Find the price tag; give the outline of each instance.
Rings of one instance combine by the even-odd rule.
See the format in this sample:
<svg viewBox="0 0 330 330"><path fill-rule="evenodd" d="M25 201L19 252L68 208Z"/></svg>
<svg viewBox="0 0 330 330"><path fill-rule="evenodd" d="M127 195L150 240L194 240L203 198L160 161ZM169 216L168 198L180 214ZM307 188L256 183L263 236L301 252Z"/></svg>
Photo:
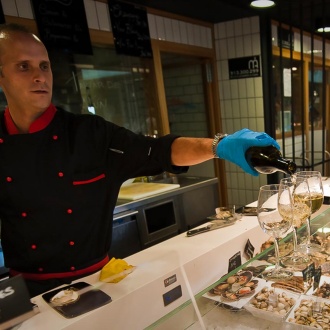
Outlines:
<svg viewBox="0 0 330 330"><path fill-rule="evenodd" d="M313 263L309 265L302 271L302 273L304 282L307 282L312 279L315 273L315 264Z"/></svg>
<svg viewBox="0 0 330 330"><path fill-rule="evenodd" d="M228 272L228 273L234 270L242 264L241 259L241 252L239 251L229 259Z"/></svg>
<svg viewBox="0 0 330 330"><path fill-rule="evenodd" d="M250 259L253 257L255 248L254 247L250 241L249 239L248 239L246 244L244 250L245 253L249 260Z"/></svg>

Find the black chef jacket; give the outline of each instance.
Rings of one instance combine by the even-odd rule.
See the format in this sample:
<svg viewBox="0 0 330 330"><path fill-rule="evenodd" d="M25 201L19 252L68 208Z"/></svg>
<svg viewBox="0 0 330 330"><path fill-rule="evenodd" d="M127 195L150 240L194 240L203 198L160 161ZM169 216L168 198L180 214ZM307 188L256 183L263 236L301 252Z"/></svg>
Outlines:
<svg viewBox="0 0 330 330"><path fill-rule="evenodd" d="M107 256L111 242L113 213L120 187L125 180L139 176L154 175L165 171L180 173L188 169L184 167L171 166L171 144L177 136L169 135L156 139L135 134L128 130L111 123L96 115L77 115L58 108L53 119L45 128L34 133L8 135L4 121L4 113L0 115L1 124L0 131L0 204L1 238L5 264L13 274L22 273L26 279L37 280L82 276L91 271L99 270L109 260Z"/></svg>

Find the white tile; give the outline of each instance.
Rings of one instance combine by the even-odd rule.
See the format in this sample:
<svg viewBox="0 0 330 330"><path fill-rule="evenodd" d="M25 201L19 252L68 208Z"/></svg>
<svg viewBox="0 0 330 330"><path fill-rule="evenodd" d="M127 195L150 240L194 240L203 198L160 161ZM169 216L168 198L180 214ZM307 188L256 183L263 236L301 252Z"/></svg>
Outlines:
<svg viewBox="0 0 330 330"><path fill-rule="evenodd" d="M187 24L185 22L181 21L179 22L180 28L180 32L181 42L184 44L188 44L188 37Z"/></svg>
<svg viewBox="0 0 330 330"><path fill-rule="evenodd" d="M165 40L168 41L173 42L174 40L173 29L172 24L172 20L170 18L166 18L165 16L164 21L165 36Z"/></svg>
<svg viewBox="0 0 330 330"><path fill-rule="evenodd" d="M201 31L199 26L195 24L193 26L194 41L194 45L202 47L200 46L202 46L201 35Z"/></svg>
<svg viewBox="0 0 330 330"><path fill-rule="evenodd" d="M252 37L252 53L255 55L260 54L261 50L260 49L260 35L259 33L257 34L253 34Z"/></svg>
<svg viewBox="0 0 330 330"><path fill-rule="evenodd" d="M222 97L224 100L229 99L231 99L231 91L229 81L223 81L222 84Z"/></svg>
<svg viewBox="0 0 330 330"><path fill-rule="evenodd" d="M241 128L249 128L249 118L243 117L241 119Z"/></svg>
<svg viewBox="0 0 330 330"><path fill-rule="evenodd" d="M172 26L174 37L173 41L177 43L180 43L181 42L180 35L180 28L179 21L175 19L172 19Z"/></svg>
<svg viewBox="0 0 330 330"><path fill-rule="evenodd" d="M87 22L90 29L95 29L99 30L100 29L98 19L95 1L91 0L84 0L84 4L85 8Z"/></svg>
<svg viewBox="0 0 330 330"><path fill-rule="evenodd" d="M225 100L224 103L224 118L232 118L233 111L232 107L232 103L231 100Z"/></svg>
<svg viewBox="0 0 330 330"><path fill-rule="evenodd" d="M249 78L248 82L247 83L247 97L250 98L254 98L255 96L255 89L254 85L253 78Z"/></svg>
<svg viewBox="0 0 330 330"><path fill-rule="evenodd" d="M155 16L156 23L157 37L158 40L165 40L165 33L164 18L160 16Z"/></svg>
<svg viewBox="0 0 330 330"><path fill-rule="evenodd" d="M247 83L247 79L238 79L238 84L239 98L244 98L244 100L247 96L247 89L246 85Z"/></svg>
<svg viewBox="0 0 330 330"><path fill-rule="evenodd" d="M245 37L244 35L243 42L244 56L249 56L253 55L252 46L252 39L251 35L246 35Z"/></svg>
<svg viewBox="0 0 330 330"><path fill-rule="evenodd" d="M225 21L226 35L227 38L235 36L234 35L234 21L227 21L226 23Z"/></svg>
<svg viewBox="0 0 330 330"><path fill-rule="evenodd" d="M258 127L257 126L257 122L256 118L253 118L249 117L248 120L248 128L254 131L257 131Z"/></svg>
<svg viewBox="0 0 330 330"><path fill-rule="evenodd" d="M18 17L18 13L15 1L11 0L1 0L2 8L5 16L6 15L11 16Z"/></svg>
<svg viewBox="0 0 330 330"><path fill-rule="evenodd" d="M242 34L245 35L251 34L251 22L249 18L243 18L242 21Z"/></svg>
<svg viewBox="0 0 330 330"><path fill-rule="evenodd" d="M232 117L238 119L236 118L240 118L241 116L240 108L240 104L238 99L233 99L232 102Z"/></svg>
<svg viewBox="0 0 330 330"><path fill-rule="evenodd" d="M259 21L259 17L257 16L250 18L251 24L251 33L259 33L260 31Z"/></svg>
<svg viewBox="0 0 330 330"><path fill-rule="evenodd" d="M108 4L96 1L96 8L98 19L100 30L107 31L112 31L110 20L110 16L108 6Z"/></svg>
<svg viewBox="0 0 330 330"><path fill-rule="evenodd" d="M241 46L245 43L243 41L244 37L240 36L236 36L238 37L235 37L235 43L236 57L243 57L244 55L244 48Z"/></svg>
<svg viewBox="0 0 330 330"><path fill-rule="evenodd" d="M241 36L243 34L243 30L242 19L239 19L234 21L234 35L237 36Z"/></svg>
<svg viewBox="0 0 330 330"><path fill-rule="evenodd" d="M255 90L255 97L261 97L263 96L262 81L262 77L257 77L255 78L251 78L254 80Z"/></svg>
<svg viewBox="0 0 330 330"><path fill-rule="evenodd" d="M226 31L226 26L225 22L220 23L216 24L217 29L218 33L218 38L221 39L227 38Z"/></svg>
<svg viewBox="0 0 330 330"><path fill-rule="evenodd" d="M263 98L261 97L257 97L259 98L255 98L255 116L261 118L265 117L264 116L264 109Z"/></svg>
<svg viewBox="0 0 330 330"><path fill-rule="evenodd" d="M249 98L247 99L248 105L247 103L248 109L248 115L254 117L256 117L256 102L255 98ZM247 85L249 85L248 83Z"/></svg>
<svg viewBox="0 0 330 330"><path fill-rule="evenodd" d="M186 23L187 28L188 44L191 45L195 45L194 33L194 29L193 24L189 23Z"/></svg>
<svg viewBox="0 0 330 330"><path fill-rule="evenodd" d="M232 99L238 99L239 95L238 97L238 81L237 79L233 79L231 80L230 80L231 96Z"/></svg>
<svg viewBox="0 0 330 330"><path fill-rule="evenodd" d="M264 131L265 129L264 122L264 118L257 118L257 130L260 131Z"/></svg>
<svg viewBox="0 0 330 330"><path fill-rule="evenodd" d="M229 72L228 61L226 60L222 61L221 62L221 74L223 78L223 79L228 80L229 78Z"/></svg>
<svg viewBox="0 0 330 330"><path fill-rule="evenodd" d="M19 17L31 19L34 19L33 11L32 9L31 2L26 0L16 0L16 4L18 12Z"/></svg>
<svg viewBox="0 0 330 330"><path fill-rule="evenodd" d="M228 49L227 40L225 39L221 39L218 41L219 45L219 59L228 59Z"/></svg>
<svg viewBox="0 0 330 330"><path fill-rule="evenodd" d="M207 42L206 47L208 48L212 48L213 46L213 39L212 30L209 28L206 29Z"/></svg>
<svg viewBox="0 0 330 330"><path fill-rule="evenodd" d="M148 23L150 36L152 39L157 39L157 33L156 22L155 15L151 14L149 14L147 15L148 19Z"/></svg>
<svg viewBox="0 0 330 330"><path fill-rule="evenodd" d="M246 98L240 98L239 101L239 106L241 115L245 116L249 116L249 112L248 103Z"/></svg>
<svg viewBox="0 0 330 330"><path fill-rule="evenodd" d="M228 58L230 59L232 58L236 58L235 40L235 38L234 37L230 37L232 38L228 38L227 41Z"/></svg>

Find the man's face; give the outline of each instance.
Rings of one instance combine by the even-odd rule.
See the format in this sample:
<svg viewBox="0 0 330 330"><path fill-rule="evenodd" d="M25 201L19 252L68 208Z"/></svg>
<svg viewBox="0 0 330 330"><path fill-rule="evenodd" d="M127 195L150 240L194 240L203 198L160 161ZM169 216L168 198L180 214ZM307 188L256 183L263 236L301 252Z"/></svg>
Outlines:
<svg viewBox="0 0 330 330"><path fill-rule="evenodd" d="M47 51L43 44L31 35L18 32L12 32L3 36L0 34L0 64L2 68L2 73L0 76L0 86L5 93L9 108L13 110L25 109L25 111L29 111L38 112L44 110L49 106L52 96L52 90L53 78Z"/></svg>

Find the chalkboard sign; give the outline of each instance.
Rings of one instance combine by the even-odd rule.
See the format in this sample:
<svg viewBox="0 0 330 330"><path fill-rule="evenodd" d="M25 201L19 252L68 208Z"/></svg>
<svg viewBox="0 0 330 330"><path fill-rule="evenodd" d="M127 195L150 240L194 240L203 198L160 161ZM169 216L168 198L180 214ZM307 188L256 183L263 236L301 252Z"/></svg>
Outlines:
<svg viewBox="0 0 330 330"><path fill-rule="evenodd" d="M260 65L260 58L259 54L254 56L245 57L230 59L228 60L229 78L230 79L237 79L255 77L259 77L260 75L261 70Z"/></svg>
<svg viewBox="0 0 330 330"><path fill-rule="evenodd" d="M59 0L55 1L43 0L32 0L32 3L40 38L48 49L62 49L73 53L84 54L92 54L92 49L86 16L84 4L83 0Z"/></svg>
<svg viewBox="0 0 330 330"><path fill-rule="evenodd" d="M146 10L143 9L130 4L108 0L110 16L116 51L120 54L143 57L152 57L152 51L149 30L147 14Z"/></svg>

